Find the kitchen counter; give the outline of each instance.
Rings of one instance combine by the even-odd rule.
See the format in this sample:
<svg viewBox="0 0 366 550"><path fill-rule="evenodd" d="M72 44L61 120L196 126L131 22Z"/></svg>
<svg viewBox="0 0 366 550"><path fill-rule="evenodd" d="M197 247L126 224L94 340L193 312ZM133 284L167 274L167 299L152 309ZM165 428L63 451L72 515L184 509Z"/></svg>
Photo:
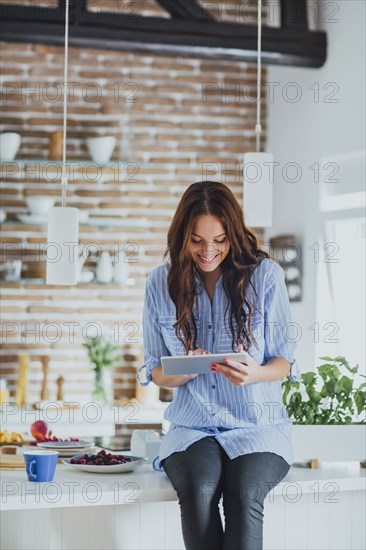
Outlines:
<svg viewBox="0 0 366 550"><path fill-rule="evenodd" d="M165 473L153 471L151 464L145 464L134 472L123 474L93 474L82 472L58 463L53 483L31 483L27 481L25 471L1 471L1 484L2 537L1 544L3 548L72 549L154 549L184 549L180 526L180 512L175 491ZM364 549L366 545L364 518L366 514L366 470L355 464L349 467L321 466L314 470L293 465L285 479L268 494L265 501L264 549L315 549Z"/></svg>
<svg viewBox="0 0 366 550"><path fill-rule="evenodd" d="M17 471L1 471L1 510L15 510L88 506L107 506L117 504L129 504L133 502L158 502L176 500L176 494L165 472L154 471L151 464L145 464L135 471L122 474L93 474L77 470L64 464L58 464L53 482L35 483L27 481L25 470ZM308 468L296 467L292 466L286 477L272 490L273 496L284 495L289 496L312 493L316 490L320 492L331 492L328 484L333 484L335 493L341 491L361 491L366 489L366 469L362 468L331 467L312 470Z"/></svg>

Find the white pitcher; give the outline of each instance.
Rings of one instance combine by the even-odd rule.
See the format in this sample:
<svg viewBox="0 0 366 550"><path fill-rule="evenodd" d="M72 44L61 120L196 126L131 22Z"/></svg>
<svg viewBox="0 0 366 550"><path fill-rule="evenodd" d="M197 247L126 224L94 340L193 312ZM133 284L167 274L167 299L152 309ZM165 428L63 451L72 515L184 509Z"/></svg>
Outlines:
<svg viewBox="0 0 366 550"><path fill-rule="evenodd" d="M5 132L0 134L0 157L2 161L13 161L15 158L21 143L21 138L20 134L13 132Z"/></svg>
<svg viewBox="0 0 366 550"><path fill-rule="evenodd" d="M160 445L160 438L158 432L151 430L144 430L136 429L132 431L131 444L131 454L134 456L146 457L149 459L146 463L151 463L159 453Z"/></svg>
<svg viewBox="0 0 366 550"><path fill-rule="evenodd" d="M126 285L127 280L129 275L129 263L124 261L122 258L117 258L114 264L114 274L113 281L122 285Z"/></svg>
<svg viewBox="0 0 366 550"><path fill-rule="evenodd" d="M113 278L114 272L112 259L110 253L107 251L103 251L101 255L97 264L96 273L96 277L98 282L103 283L110 283Z"/></svg>

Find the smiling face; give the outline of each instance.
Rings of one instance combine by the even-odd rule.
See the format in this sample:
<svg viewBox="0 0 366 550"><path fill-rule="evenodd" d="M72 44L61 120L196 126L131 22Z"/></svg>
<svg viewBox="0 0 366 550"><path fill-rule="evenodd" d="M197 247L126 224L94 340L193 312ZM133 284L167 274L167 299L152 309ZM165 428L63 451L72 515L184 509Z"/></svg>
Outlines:
<svg viewBox="0 0 366 550"><path fill-rule="evenodd" d="M210 215L201 215L195 221L189 243L189 249L197 268L206 273L215 271L223 261L229 252L230 248L225 230L220 220L214 216Z"/></svg>

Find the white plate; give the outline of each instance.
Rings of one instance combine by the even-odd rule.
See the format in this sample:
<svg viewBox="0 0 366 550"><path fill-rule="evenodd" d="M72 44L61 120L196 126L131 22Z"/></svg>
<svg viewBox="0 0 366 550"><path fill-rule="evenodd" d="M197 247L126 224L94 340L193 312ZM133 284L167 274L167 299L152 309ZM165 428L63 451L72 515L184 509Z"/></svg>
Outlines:
<svg viewBox="0 0 366 550"><path fill-rule="evenodd" d="M110 473L125 473L133 471L137 469L145 463L149 459L146 457L139 457L130 455L126 455L133 459L132 461L124 464L110 465L97 465L75 464L71 464L69 458L62 460L63 464L67 465L79 470L91 473L101 473L105 474ZM83 456L83 454L79 454L74 456L74 458Z"/></svg>
<svg viewBox="0 0 366 550"><path fill-rule="evenodd" d="M50 441L48 442L38 442L37 447L46 449L50 449L60 451L67 451L72 450L77 453L79 451L84 450L95 445L91 442L83 441L62 441L64 442L56 441Z"/></svg>
<svg viewBox="0 0 366 550"><path fill-rule="evenodd" d="M56 452L60 453L59 454L59 458L71 458L76 455L75 454L76 451L74 449L73 451L67 450L61 450ZM83 449L83 451L94 454L96 451L95 447L89 447L85 449Z"/></svg>
<svg viewBox="0 0 366 550"><path fill-rule="evenodd" d="M19 214L16 215L18 216L16 216L18 220L25 224L42 225L46 225L48 221L48 214L44 215Z"/></svg>
<svg viewBox="0 0 366 550"><path fill-rule="evenodd" d="M94 453L96 452L96 448L95 446L92 446L81 449L58 449L52 448L53 451L57 451L58 453L58 457L61 458L71 458L76 455L74 454L76 453L81 451L81 450L85 453ZM42 448L37 445L23 445L22 449L25 451L29 451L42 450L40 449ZM45 451L51 450L52 449L41 449Z"/></svg>

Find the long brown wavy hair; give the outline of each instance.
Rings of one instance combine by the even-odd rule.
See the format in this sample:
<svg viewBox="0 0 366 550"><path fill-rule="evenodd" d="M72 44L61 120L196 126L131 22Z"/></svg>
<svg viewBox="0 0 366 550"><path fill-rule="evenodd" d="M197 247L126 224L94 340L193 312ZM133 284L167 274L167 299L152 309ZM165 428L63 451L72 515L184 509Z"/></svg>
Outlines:
<svg viewBox="0 0 366 550"><path fill-rule="evenodd" d="M197 348L197 329L194 314L194 303L197 292L195 276L195 264L189 249L191 236L196 219L202 215L213 215L221 221L228 239L230 250L220 265L223 288L228 299L228 305L225 312L225 319L229 307L229 322L232 339L232 349L242 343L245 351L249 351L252 341L258 347L251 329L251 323L254 305L249 302L246 295L246 289L249 282L257 295L256 290L250 280L254 268L265 258L269 258L268 253L259 248L258 240L245 224L243 212L232 191L222 182L203 181L191 184L182 196L169 228L167 238L167 247L163 257L168 259L170 265L167 282L169 294L176 307L176 322L174 326L178 338L187 351ZM249 314L246 315L243 304L247 306ZM245 328L248 319L248 332ZM238 329L235 335L235 322Z"/></svg>

